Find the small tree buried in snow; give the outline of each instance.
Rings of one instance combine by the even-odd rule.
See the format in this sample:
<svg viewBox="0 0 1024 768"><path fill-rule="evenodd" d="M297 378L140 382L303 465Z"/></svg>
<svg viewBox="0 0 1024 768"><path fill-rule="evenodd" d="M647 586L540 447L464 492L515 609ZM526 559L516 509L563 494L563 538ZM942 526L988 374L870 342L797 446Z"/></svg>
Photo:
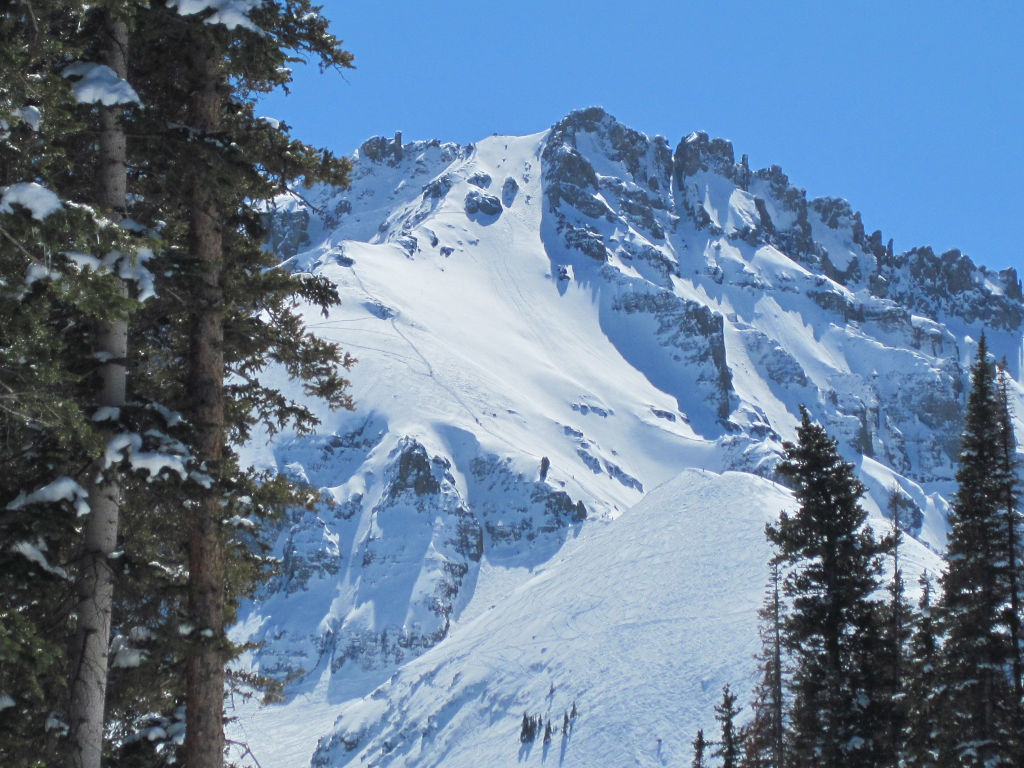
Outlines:
<svg viewBox="0 0 1024 768"><path fill-rule="evenodd" d="M694 756L692 764L692 768L707 768L707 764L705 754L708 744L704 737L703 730L699 729L695 738L692 743L694 752Z"/></svg>
<svg viewBox="0 0 1024 768"><path fill-rule="evenodd" d="M535 726L532 718L525 712L523 715L520 737L521 743L529 743L534 740L535 730Z"/></svg>

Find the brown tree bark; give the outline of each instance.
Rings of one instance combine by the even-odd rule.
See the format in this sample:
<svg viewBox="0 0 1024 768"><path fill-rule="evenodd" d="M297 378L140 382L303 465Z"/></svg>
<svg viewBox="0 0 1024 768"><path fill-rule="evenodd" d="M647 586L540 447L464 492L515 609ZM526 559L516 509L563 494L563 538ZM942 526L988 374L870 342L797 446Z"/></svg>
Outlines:
<svg viewBox="0 0 1024 768"><path fill-rule="evenodd" d="M110 557L116 549L121 488L116 472L98 465L94 470L89 489L90 512L83 525L83 549L77 572L77 624L71 651L72 666L70 684L70 763L73 768L100 768L103 752L104 722L113 593L113 579ZM124 216L126 205L126 139L120 117L121 107L99 107L98 165L95 186L97 203L103 212L116 221ZM95 350L102 362L98 371L100 382L96 401L97 407L124 407L126 387L125 360L127 353L127 319L122 318L99 324ZM125 23L107 14L103 26L104 35L102 57L120 78L126 78L127 29ZM113 437L113 430L107 430L107 437Z"/></svg>
<svg viewBox="0 0 1024 768"><path fill-rule="evenodd" d="M225 550L220 498L210 491L189 509L188 528L189 567L188 598L190 616L195 625L193 640L187 659L185 765L189 768L219 768L223 765L225 746L223 723L224 684ZM223 291L221 281L224 261L221 212L200 160L190 179L190 253L198 268L194 310L190 333L187 384L191 422L195 428L194 460L216 476L222 458L225 435L223 324ZM198 39L190 52L194 86L188 106L190 125L199 137L218 131L222 106L220 61L207 43Z"/></svg>

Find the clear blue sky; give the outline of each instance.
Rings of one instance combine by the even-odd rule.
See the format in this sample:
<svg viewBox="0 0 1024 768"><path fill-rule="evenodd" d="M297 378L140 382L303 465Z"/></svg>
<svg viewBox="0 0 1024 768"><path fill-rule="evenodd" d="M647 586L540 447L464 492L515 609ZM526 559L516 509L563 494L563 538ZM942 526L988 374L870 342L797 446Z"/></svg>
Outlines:
<svg viewBox="0 0 1024 768"><path fill-rule="evenodd" d="M894 238L897 251L928 243L938 251L957 246L988 267L1024 266L1024 194L1021 183L1024 167L1024 3L1020 0L892 0L665 1L544 0L326 0L323 10L358 66L342 75L300 69L290 97L268 97L261 111L292 124L296 136L347 154L368 137L403 131L405 139L435 138L467 143L494 133L523 134L541 131L573 109L598 104L637 131L666 136L673 147L687 133L698 129L732 140L737 155L748 154L753 168L778 163L809 196L845 196L862 213L866 227Z"/></svg>

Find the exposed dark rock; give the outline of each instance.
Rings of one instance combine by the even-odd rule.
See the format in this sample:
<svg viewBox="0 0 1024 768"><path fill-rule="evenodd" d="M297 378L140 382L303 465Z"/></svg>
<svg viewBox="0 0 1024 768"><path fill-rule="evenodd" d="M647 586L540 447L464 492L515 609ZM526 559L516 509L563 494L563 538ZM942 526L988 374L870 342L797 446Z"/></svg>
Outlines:
<svg viewBox="0 0 1024 768"><path fill-rule="evenodd" d="M471 217L478 214L485 216L499 216L503 209L501 202L498 198L472 189L466 196L465 201L465 212Z"/></svg>
<svg viewBox="0 0 1024 768"><path fill-rule="evenodd" d="M423 191L424 197L434 199L442 198L451 188L453 184L453 180L450 174L445 173L424 186Z"/></svg>
<svg viewBox="0 0 1024 768"><path fill-rule="evenodd" d="M364 142L360 147L359 152L360 157L376 163L386 163L393 166L397 165L403 158L402 132L396 132L393 139L388 139L384 137L373 137Z"/></svg>
<svg viewBox="0 0 1024 768"><path fill-rule="evenodd" d="M418 442L404 441L399 450L396 474L390 489L391 496L396 495L407 489L412 489L417 496L440 493L440 484L433 474L430 461L425 450Z"/></svg>
<svg viewBox="0 0 1024 768"><path fill-rule="evenodd" d="M759 216L761 229L770 236L776 232L764 200L760 198L754 198L755 206Z"/></svg>
<svg viewBox="0 0 1024 768"><path fill-rule="evenodd" d="M596 231L580 227L566 226L564 235L565 243L568 248L577 250L597 261L603 262L607 261L608 256L603 239Z"/></svg>
<svg viewBox="0 0 1024 768"><path fill-rule="evenodd" d="M492 182L492 177L486 173L481 171L475 173L467 179L468 183L482 189L486 189L489 188Z"/></svg>
<svg viewBox="0 0 1024 768"><path fill-rule="evenodd" d="M853 242L859 245L865 244L865 233L860 213L853 210L849 203L845 199L829 197L823 197L811 200L810 207L817 215L822 222L832 229L845 228L851 230ZM877 235L880 242L881 233Z"/></svg>
<svg viewBox="0 0 1024 768"><path fill-rule="evenodd" d="M590 163L573 147L562 144L555 145L549 142L542 153L549 186L566 185L584 189L596 190L598 185L596 173ZM557 205L557 200L551 204Z"/></svg>
<svg viewBox="0 0 1024 768"><path fill-rule="evenodd" d="M685 178L703 171L710 171L733 181L737 173L732 144L727 140L719 138L711 139L705 132L694 132L678 143L673 159L673 172L676 178L677 186L681 186Z"/></svg>
<svg viewBox="0 0 1024 768"><path fill-rule="evenodd" d="M999 272L1007 296L1012 299L1020 300L1024 300L1024 293L1022 293L1022 285L1015 268L1009 267Z"/></svg>
<svg viewBox="0 0 1024 768"><path fill-rule="evenodd" d="M633 181L656 191L667 188L672 161L669 146L663 137L651 138L622 124L600 107L592 107L571 113L552 127L543 158L550 166L550 161L557 160L557 147L577 148L577 136L582 133L593 134L598 144L604 151L610 161L622 163ZM596 187L596 180L590 184Z"/></svg>
<svg viewBox="0 0 1024 768"><path fill-rule="evenodd" d="M662 240L665 236L664 230L655 217L655 209L663 206L660 201L654 202L641 193L632 197L624 195L620 200L620 208L629 222L638 229L648 234L655 240Z"/></svg>
<svg viewBox="0 0 1024 768"><path fill-rule="evenodd" d="M1002 294L993 294L985 284L986 277L994 282L1007 285L1006 279L974 264L969 257L955 249L938 256L928 246L895 255L880 266L880 273L871 283L872 291L877 295L892 299L915 313L930 317L936 317L943 313L960 317L969 323L979 323L992 328L1018 330L1024 323L1024 305L1009 288Z"/></svg>
<svg viewBox="0 0 1024 768"><path fill-rule="evenodd" d="M641 242L626 242L621 245L617 253L620 259L629 262L633 262L639 271L647 278L666 288L671 287L671 278L680 274L678 266L664 251Z"/></svg>
<svg viewBox="0 0 1024 768"><path fill-rule="evenodd" d="M507 177L502 186L502 202L506 208L511 206L513 203L519 190L519 186L516 180L511 177Z"/></svg>
<svg viewBox="0 0 1024 768"><path fill-rule="evenodd" d="M751 360L768 380L787 388L802 388L808 385L809 381L800 363L774 339L753 328L749 328L739 331L744 345Z"/></svg>
<svg viewBox="0 0 1024 768"><path fill-rule="evenodd" d="M702 304L684 299L668 291L647 293L631 292L621 295L613 307L628 314L643 313L652 315L658 323L656 335L660 343L674 350L673 358L697 372L696 378L698 385L705 387L719 419L727 418L731 409L732 377L726 357L723 317Z"/></svg>

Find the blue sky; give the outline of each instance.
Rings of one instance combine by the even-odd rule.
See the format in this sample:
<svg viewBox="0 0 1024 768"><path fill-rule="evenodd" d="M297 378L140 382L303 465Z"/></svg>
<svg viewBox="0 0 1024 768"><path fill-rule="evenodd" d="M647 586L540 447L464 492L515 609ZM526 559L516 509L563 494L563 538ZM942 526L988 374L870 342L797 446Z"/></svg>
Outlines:
<svg viewBox="0 0 1024 768"><path fill-rule="evenodd" d="M1022 64L1024 3L1017 0L946 1L888 0L663 2L436 0L429 2L373 0L326 0L323 12L355 58L356 70L320 75L315 68L297 70L292 95L268 97L261 111L292 124L296 136L347 154L369 137L403 131L405 139L436 138L467 143L494 133L523 134L541 131L573 109L599 104L633 129L666 136L672 146L694 129L732 140L737 156L748 153L753 168L778 163L809 196L845 196L862 213L867 230L881 229L899 251L927 243L939 252L956 246L989 267L1024 266L1023 176L1024 68Z"/></svg>

